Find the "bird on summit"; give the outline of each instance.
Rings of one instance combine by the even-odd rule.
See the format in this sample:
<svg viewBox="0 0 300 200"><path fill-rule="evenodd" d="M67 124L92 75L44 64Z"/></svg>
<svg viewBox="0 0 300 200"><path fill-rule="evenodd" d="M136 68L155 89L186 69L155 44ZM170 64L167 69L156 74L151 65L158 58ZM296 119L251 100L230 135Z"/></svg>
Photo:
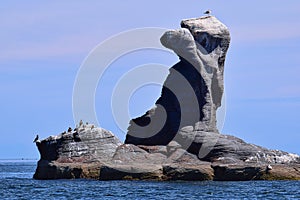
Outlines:
<svg viewBox="0 0 300 200"><path fill-rule="evenodd" d="M80 128L83 124L83 121L81 120L80 119L79 126Z"/></svg>
<svg viewBox="0 0 300 200"><path fill-rule="evenodd" d="M39 139L39 135L36 135L35 139L34 139L33 143L36 143Z"/></svg>
<svg viewBox="0 0 300 200"><path fill-rule="evenodd" d="M67 131L68 132L72 132L72 128L70 126Z"/></svg>
<svg viewBox="0 0 300 200"><path fill-rule="evenodd" d="M204 14L209 15L211 14L211 10L208 10L204 12Z"/></svg>

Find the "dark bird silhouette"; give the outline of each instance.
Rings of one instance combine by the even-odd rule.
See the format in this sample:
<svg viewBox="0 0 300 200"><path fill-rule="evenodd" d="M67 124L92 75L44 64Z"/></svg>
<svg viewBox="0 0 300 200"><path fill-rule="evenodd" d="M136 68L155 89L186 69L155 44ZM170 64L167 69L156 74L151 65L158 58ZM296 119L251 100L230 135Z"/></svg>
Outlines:
<svg viewBox="0 0 300 200"><path fill-rule="evenodd" d="M36 143L39 139L39 135L36 135L35 139L34 139L33 143Z"/></svg>
<svg viewBox="0 0 300 200"><path fill-rule="evenodd" d="M72 128L70 126L67 131L68 132L72 132Z"/></svg>
<svg viewBox="0 0 300 200"><path fill-rule="evenodd" d="M80 119L79 126L82 126L83 125L83 121L81 120Z"/></svg>
<svg viewBox="0 0 300 200"><path fill-rule="evenodd" d="M74 132L73 134L73 138L75 142L80 142L81 140L79 136L78 132Z"/></svg>
<svg viewBox="0 0 300 200"><path fill-rule="evenodd" d="M209 15L211 14L211 10L208 10L204 12L204 14Z"/></svg>

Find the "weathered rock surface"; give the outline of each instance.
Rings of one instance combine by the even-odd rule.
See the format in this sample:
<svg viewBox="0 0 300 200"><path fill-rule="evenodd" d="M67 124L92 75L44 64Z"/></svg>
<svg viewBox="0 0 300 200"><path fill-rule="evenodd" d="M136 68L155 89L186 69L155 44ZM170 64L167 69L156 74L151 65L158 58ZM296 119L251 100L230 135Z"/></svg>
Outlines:
<svg viewBox="0 0 300 200"><path fill-rule="evenodd" d="M171 141L167 146L150 146L127 144L123 144L110 132L100 128L91 129L85 126L78 133L78 137L81 141L75 142L73 137L74 132L48 138L36 143L41 155L34 177L36 179L67 179L80 178L104 180L185 180L193 181L212 180L281 180L300 180L300 161L299 156L279 151L268 150L254 145L248 144L237 138L216 133L214 134L220 138L208 156L204 158L199 158L199 155L195 155L183 149L181 145L175 141ZM195 142L201 142L203 138L202 133L198 133ZM272 170L267 170L268 164L272 164Z"/></svg>
<svg viewBox="0 0 300 200"><path fill-rule="evenodd" d="M186 144L187 151L198 156L199 159L211 162L234 163L238 164L239 163L255 163L259 162L272 164L289 163L298 163L300 160L298 155L292 154L286 152L275 150L271 150L255 145L247 143L240 139L236 137L229 135L223 135L218 133L198 131L186 132L180 131L177 138L179 143Z"/></svg>
<svg viewBox="0 0 300 200"><path fill-rule="evenodd" d="M179 56L180 61L172 67L162 89L161 96L156 103L156 107L148 111L141 117L131 120L125 144L121 143L112 133L101 128L96 128L92 125L85 125L81 122L79 127L74 130L70 128L67 132L36 142L41 157L34 175L34 179L57 179L86 178L104 180L213 180L225 181L254 180L300 180L300 156L276 150L270 150L253 144L249 144L234 136L220 134L216 127L216 110L220 106L224 88L223 83L224 62L230 39L228 29L214 17L208 16L197 19L184 20L181 24L181 29L167 32L162 36L161 41L164 46L173 50Z"/></svg>
<svg viewBox="0 0 300 200"><path fill-rule="evenodd" d="M131 120L125 143L151 145L156 145L158 144L165 145L175 138L177 131L186 126L193 126L195 130L211 132L218 132L216 126L216 110L220 106L224 88L223 82L224 64L226 53L228 49L230 41L230 35L227 27L214 17L209 16L196 19L183 20L181 23L182 28L177 30L167 31L161 38L161 43L166 47L172 50L179 56L180 60L177 64L170 68L170 73L164 83L160 97L156 102L156 107L147 112L142 116L135 119Z"/></svg>
<svg viewBox="0 0 300 200"><path fill-rule="evenodd" d="M82 178L87 178L105 180L135 179L164 180L188 180L188 177L198 177L199 180L211 180L213 176L213 170L208 162L201 161L194 155L187 152L179 145L175 142L169 146L137 146L130 144L121 144L119 140L110 132L100 128L80 128L77 137L81 141L74 141L74 132L64 134L57 136L52 136L36 143L41 155L34 177L36 179L59 179Z"/></svg>
<svg viewBox="0 0 300 200"><path fill-rule="evenodd" d="M88 125L90 126L80 127L76 131L65 133L65 132L57 136L51 136L44 140L37 142L36 144L41 156L34 178L41 179L47 179L64 178L77 177L78 171L82 170L81 163L90 171L89 167L93 168L93 167L106 162L108 160L113 156L116 150L122 143L112 133L101 128L90 128L94 125Z"/></svg>

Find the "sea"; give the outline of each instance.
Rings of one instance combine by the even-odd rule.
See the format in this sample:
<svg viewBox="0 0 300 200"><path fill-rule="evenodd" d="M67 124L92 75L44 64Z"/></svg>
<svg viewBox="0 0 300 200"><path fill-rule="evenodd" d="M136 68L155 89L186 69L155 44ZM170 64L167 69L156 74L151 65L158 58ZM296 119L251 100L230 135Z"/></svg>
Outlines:
<svg viewBox="0 0 300 200"><path fill-rule="evenodd" d="M300 181L256 181L234 182L221 182L209 181L199 182L177 181L166 182L152 181L105 181L78 179L70 180L35 180L32 178L36 167L37 161L19 160L2 160L0 163L0 199L77 199L126 199L130 200L139 199L213 199L300 199Z"/></svg>

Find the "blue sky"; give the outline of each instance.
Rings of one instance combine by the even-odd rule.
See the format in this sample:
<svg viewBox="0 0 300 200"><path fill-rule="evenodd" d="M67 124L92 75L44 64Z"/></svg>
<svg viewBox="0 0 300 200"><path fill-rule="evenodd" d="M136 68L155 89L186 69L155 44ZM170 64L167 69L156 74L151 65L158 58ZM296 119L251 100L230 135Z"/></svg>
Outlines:
<svg viewBox="0 0 300 200"><path fill-rule="evenodd" d="M1 94L0 117L1 124L0 159L17 158L38 158L39 154L32 141L37 132L42 138L59 133L74 125L72 110L72 98L73 86L77 72L84 59L95 46L107 38L120 32L135 28L150 27L159 27L173 29L179 28L181 19L201 16L204 10L211 9L214 15L230 28L232 39L225 66L226 110L226 121L222 132L240 137L248 142L274 149L279 149L300 154L299 144L300 138L300 84L299 80L300 66L300 2L296 0L279 1L281 0L249 1L231 0L223 1L219 0L211 1L206 0L166 1L153 0L144 2L135 0L89 1L51 1L43 2L30 0L22 2L9 0L0 2L0 90ZM129 55L115 62L107 74L108 77L119 74L142 63L158 62L171 66L177 62L177 56L164 53L145 51ZM106 115L107 108L102 108L109 96L104 94L111 92L111 83L104 78L96 93L96 108L101 126L112 131L123 140L124 136ZM159 86L148 86L137 91L130 101L129 109L134 117L152 106L159 93Z"/></svg>

